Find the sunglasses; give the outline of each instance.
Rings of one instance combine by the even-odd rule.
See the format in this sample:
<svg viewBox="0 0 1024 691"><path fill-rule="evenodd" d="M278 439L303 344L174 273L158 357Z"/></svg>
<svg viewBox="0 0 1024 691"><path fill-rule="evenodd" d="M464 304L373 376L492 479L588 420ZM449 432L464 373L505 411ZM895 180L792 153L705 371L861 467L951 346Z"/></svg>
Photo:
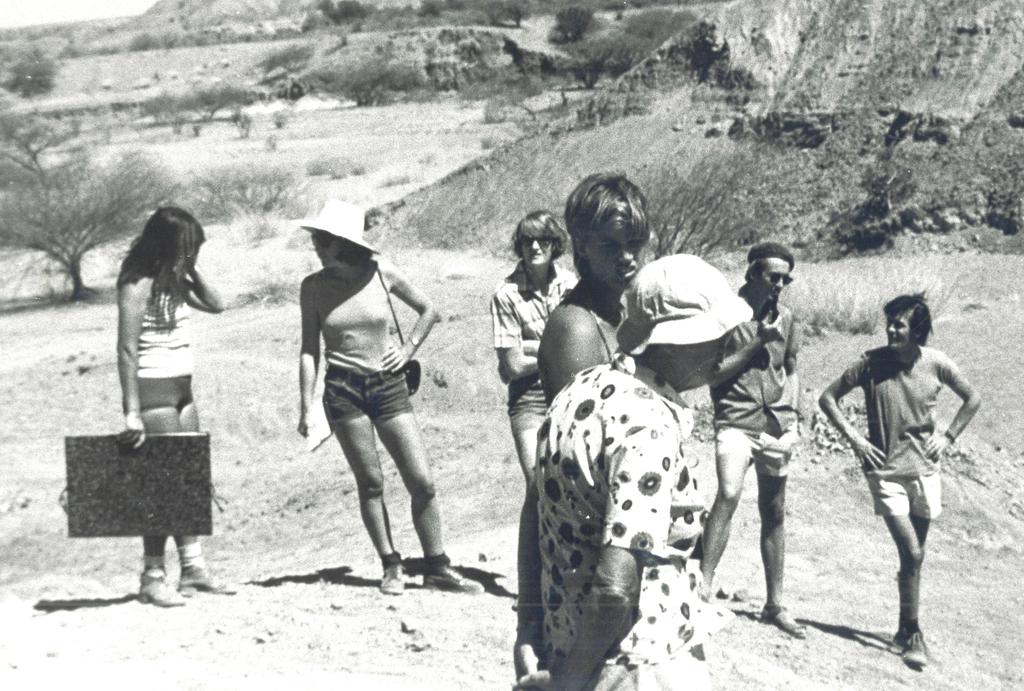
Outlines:
<svg viewBox="0 0 1024 691"><path fill-rule="evenodd" d="M783 286L787 286L792 283L794 279L791 275L774 272L765 274L765 276L768 281L773 284L781 283Z"/></svg>
<svg viewBox="0 0 1024 691"><path fill-rule="evenodd" d="M550 248L554 242L553 238L547 237L538 238L534 237L525 237L520 240L520 246L529 247L535 242L539 245L540 248L545 250Z"/></svg>

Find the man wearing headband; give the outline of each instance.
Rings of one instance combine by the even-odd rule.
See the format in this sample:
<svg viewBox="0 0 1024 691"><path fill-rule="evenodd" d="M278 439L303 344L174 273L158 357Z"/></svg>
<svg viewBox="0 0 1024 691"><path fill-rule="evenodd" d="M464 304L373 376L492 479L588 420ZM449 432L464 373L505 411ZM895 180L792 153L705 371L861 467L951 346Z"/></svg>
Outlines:
<svg viewBox="0 0 1024 691"><path fill-rule="evenodd" d="M710 684L701 643L714 628L711 614L697 616L703 605L696 596L699 574L691 553L699 540L705 504L693 481L692 463L683 456L681 444L694 426L691 413L677 393L708 384L716 368L721 348L732 327L751 318L750 307L732 292L721 273L693 255L675 255L657 260L640 269L625 296L625 316L616 333L619 349L610 362L579 371L553 399L538 434L537 466L520 526L518 632L514 653L518 688L565 689L640 688L672 688L707 689Z"/></svg>
<svg viewBox="0 0 1024 691"><path fill-rule="evenodd" d="M716 435L717 494L704 531L704 558L702 563L705 597L713 592L714 573L728 542L732 518L740 499L746 472L751 464L755 465L758 483L758 505L761 522L760 543L768 596L760 618L796 638L804 638L807 630L793 619L782 605L785 540L785 491L789 457L798 438L797 402L799 393L796 366L799 343L793 314L778 302L782 289L791 282L795 262L792 252L782 244L766 242L750 248L745 282L738 293L752 309L753 318L739 325L730 336L711 389Z"/></svg>

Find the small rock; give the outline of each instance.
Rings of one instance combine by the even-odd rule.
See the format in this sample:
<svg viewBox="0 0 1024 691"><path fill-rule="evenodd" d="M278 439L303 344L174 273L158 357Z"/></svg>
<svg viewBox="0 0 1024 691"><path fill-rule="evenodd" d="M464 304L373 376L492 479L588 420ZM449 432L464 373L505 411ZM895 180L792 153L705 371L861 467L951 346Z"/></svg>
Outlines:
<svg viewBox="0 0 1024 691"><path fill-rule="evenodd" d="M406 618L401 621L401 632L408 634L413 634L419 632L420 628L418 622L410 618Z"/></svg>
<svg viewBox="0 0 1024 691"><path fill-rule="evenodd" d="M480 553L478 556L478 561L481 562L487 562L488 558L484 553Z"/></svg>

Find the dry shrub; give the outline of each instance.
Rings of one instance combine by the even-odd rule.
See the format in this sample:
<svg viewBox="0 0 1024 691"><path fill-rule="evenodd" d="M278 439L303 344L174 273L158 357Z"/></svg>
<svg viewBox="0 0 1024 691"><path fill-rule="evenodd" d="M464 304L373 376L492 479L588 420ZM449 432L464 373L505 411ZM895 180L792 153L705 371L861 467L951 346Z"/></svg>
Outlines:
<svg viewBox="0 0 1024 691"><path fill-rule="evenodd" d="M340 94L356 102L357 106L369 106L383 104L390 100L394 94L411 91L423 86L423 76L419 69L413 65L370 56L358 63L342 70L336 69L322 69L309 74L308 78L328 93Z"/></svg>
<svg viewBox="0 0 1024 691"><path fill-rule="evenodd" d="M265 73L269 73L279 68L285 69L289 72L297 72L305 69L312 57L315 49L313 45L306 43L300 43L287 46L269 53L259 64L259 68Z"/></svg>
<svg viewBox="0 0 1024 691"><path fill-rule="evenodd" d="M195 178L192 187L195 199L192 205L200 217L216 221L227 220L246 213L262 213L285 212L298 193L300 186L296 176L290 168L282 166L253 166L244 164L223 166L212 170Z"/></svg>
<svg viewBox="0 0 1024 691"><path fill-rule="evenodd" d="M383 180L380 186L383 187L388 187L409 184L412 180L411 176L407 174L399 174L397 175L389 176Z"/></svg>
<svg viewBox="0 0 1024 691"><path fill-rule="evenodd" d="M868 257L813 264L798 265L794 273L797 279L783 294L784 299L808 330L814 333L837 331L858 334L873 334L882 324L882 306L898 294L924 292L928 298L934 321L946 306L959 280L932 262L883 257Z"/></svg>
<svg viewBox="0 0 1024 691"><path fill-rule="evenodd" d="M352 161L344 156L325 154L311 160L306 164L306 173L310 176L327 176L331 179L341 179L351 176L366 174L366 166Z"/></svg>
<svg viewBox="0 0 1024 691"><path fill-rule="evenodd" d="M282 276L274 274L268 266L265 270L258 272L250 289L239 294L234 302L235 307L257 304L265 307L297 302L299 289L299 282L295 277L290 275Z"/></svg>
<svg viewBox="0 0 1024 691"><path fill-rule="evenodd" d="M763 167L762 154L757 148L740 147L726 154L715 151L703 157L690 167L685 167L685 157L667 156L657 167L642 174L642 186L650 203L649 216L652 233L651 245L656 256L685 252L701 255L755 241L770 223L766 210L759 208L757 184Z"/></svg>

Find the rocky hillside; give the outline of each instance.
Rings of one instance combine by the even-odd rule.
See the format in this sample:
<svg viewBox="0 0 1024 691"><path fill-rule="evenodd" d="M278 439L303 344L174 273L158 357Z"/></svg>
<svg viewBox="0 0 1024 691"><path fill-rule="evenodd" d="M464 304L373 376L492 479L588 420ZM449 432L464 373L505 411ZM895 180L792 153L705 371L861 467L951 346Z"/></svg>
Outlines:
<svg viewBox="0 0 1024 691"><path fill-rule="evenodd" d="M175 24L185 27L198 28L231 21L243 21L248 22L273 19L278 17L300 15L306 9L314 5L313 0L158 0L141 18L142 23L148 25L160 25Z"/></svg>
<svg viewBox="0 0 1024 691"><path fill-rule="evenodd" d="M1024 151L1024 6L1017 1L845 0L739 0L708 9L709 40L696 51L693 32L678 36L591 102L599 105L642 88L649 103L646 114L627 118L630 129L643 131L643 148L614 128L580 133L579 123L594 125L594 118L577 112L575 127L552 147L524 141L518 150L499 151L488 163L451 180L449 186L423 192L442 208L459 209L466 189L473 189L473 206L488 205L478 192L486 188L507 197L536 190L563 190L584 172L612 165L642 179L669 159L681 174L707 156L733 157L737 146L754 147L761 173L735 189L737 200L755 197L760 208L746 212L759 233L783 236L799 244L830 245L837 249L878 249L908 237L951 243L1007 246L1019 242L1024 188L1018 161ZM571 167L525 154L538 148L568 152L600 151L593 159L574 159ZM717 85L694 65L716 62L729 77ZM523 201L519 206L559 206L563 200L552 194ZM421 235L429 243L433 219L398 218L401 223L424 224ZM494 229L515 221L509 215L493 219ZM465 178L508 176L491 184ZM603 147L581 142L601 137ZM466 222L480 222L467 213Z"/></svg>

